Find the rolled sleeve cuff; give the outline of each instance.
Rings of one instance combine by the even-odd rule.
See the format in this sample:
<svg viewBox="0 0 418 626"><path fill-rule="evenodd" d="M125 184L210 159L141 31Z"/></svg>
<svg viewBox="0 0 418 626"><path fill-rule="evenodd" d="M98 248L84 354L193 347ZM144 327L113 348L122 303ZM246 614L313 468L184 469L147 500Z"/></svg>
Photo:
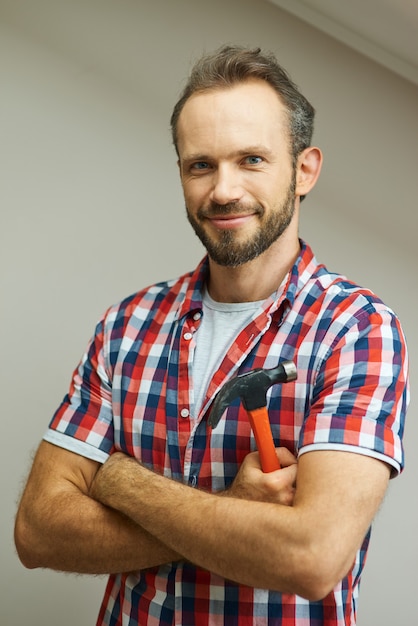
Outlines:
<svg viewBox="0 0 418 626"><path fill-rule="evenodd" d="M391 467L391 478L395 477L401 473L402 469L401 465L393 458L385 455L374 450L346 444L338 444L330 442L325 443L319 443L309 444L299 449L299 456L308 452L323 450L324 451L339 451L355 453L371 457L381 461L385 463Z"/></svg>
<svg viewBox="0 0 418 626"><path fill-rule="evenodd" d="M43 437L44 440L52 444L85 457L103 464L108 459L109 455L93 446L68 435L58 432L52 429L48 429Z"/></svg>

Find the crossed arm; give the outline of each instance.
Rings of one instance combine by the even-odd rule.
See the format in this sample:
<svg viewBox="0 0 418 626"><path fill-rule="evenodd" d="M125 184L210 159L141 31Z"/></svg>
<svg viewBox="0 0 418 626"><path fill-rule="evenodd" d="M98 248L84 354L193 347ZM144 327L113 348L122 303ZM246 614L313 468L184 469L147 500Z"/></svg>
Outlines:
<svg viewBox="0 0 418 626"><path fill-rule="evenodd" d="M220 495L203 492L153 473L135 460L120 453L113 454L103 466L43 441L38 451L17 515L15 535L19 556L27 567L41 567L96 574L138 570L172 561L187 560L229 579L255 587L276 589L286 593L296 593L313 600L323 598L351 568L356 553L383 498L389 478L389 469L383 462L359 454L329 451L310 452L301 456L297 465L297 482L295 491L296 466L289 452L281 449L279 453L284 469L268 474L262 474L256 453L247 456L231 488Z"/></svg>

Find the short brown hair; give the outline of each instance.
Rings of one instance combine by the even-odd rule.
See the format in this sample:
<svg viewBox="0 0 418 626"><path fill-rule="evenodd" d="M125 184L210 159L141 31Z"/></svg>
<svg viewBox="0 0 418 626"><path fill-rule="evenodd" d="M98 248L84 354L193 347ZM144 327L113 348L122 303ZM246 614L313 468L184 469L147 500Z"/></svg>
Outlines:
<svg viewBox="0 0 418 626"><path fill-rule="evenodd" d="M177 130L179 117L187 100L195 93L213 89L227 88L253 78L257 78L265 81L276 91L288 111L291 154L294 162L299 154L311 143L315 111L307 99L301 93L286 71L279 65L274 55L269 52L262 52L260 48L251 49L238 46L232 46L226 45L211 53L200 58L193 67L187 83L180 97L173 110L170 122L173 142L178 154L178 139Z"/></svg>

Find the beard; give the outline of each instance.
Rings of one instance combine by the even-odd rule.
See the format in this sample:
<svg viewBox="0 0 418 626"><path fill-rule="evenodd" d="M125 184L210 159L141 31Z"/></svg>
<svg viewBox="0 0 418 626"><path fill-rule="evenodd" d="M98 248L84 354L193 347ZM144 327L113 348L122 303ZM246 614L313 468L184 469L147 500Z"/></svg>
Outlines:
<svg viewBox="0 0 418 626"><path fill-rule="evenodd" d="M255 259L269 248L287 229L293 217L295 209L295 190L296 182L294 174L285 199L271 214L266 217L264 208L260 205L256 204L246 207L237 202L220 205L212 202L208 207L199 209L196 217L192 216L186 205L187 217L192 227L205 248L210 258L219 265L227 267L237 267ZM260 218L260 225L255 233L247 241L239 241L236 233L232 230L222 230L217 241L213 240L202 225L206 218L231 215L246 215L255 213Z"/></svg>

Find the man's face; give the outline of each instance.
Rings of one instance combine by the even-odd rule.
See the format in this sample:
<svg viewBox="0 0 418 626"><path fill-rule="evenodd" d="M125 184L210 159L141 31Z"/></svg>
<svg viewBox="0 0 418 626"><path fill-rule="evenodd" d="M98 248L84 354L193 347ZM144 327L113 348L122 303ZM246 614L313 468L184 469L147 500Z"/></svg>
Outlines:
<svg viewBox="0 0 418 626"><path fill-rule="evenodd" d="M235 267L254 259L271 246L286 229L294 216L295 200L295 175L290 152L286 109L273 89L262 80L253 80L228 88L194 94L186 103L180 115L178 129L179 165L188 218L193 228L207 250L211 259L220 265Z"/></svg>

